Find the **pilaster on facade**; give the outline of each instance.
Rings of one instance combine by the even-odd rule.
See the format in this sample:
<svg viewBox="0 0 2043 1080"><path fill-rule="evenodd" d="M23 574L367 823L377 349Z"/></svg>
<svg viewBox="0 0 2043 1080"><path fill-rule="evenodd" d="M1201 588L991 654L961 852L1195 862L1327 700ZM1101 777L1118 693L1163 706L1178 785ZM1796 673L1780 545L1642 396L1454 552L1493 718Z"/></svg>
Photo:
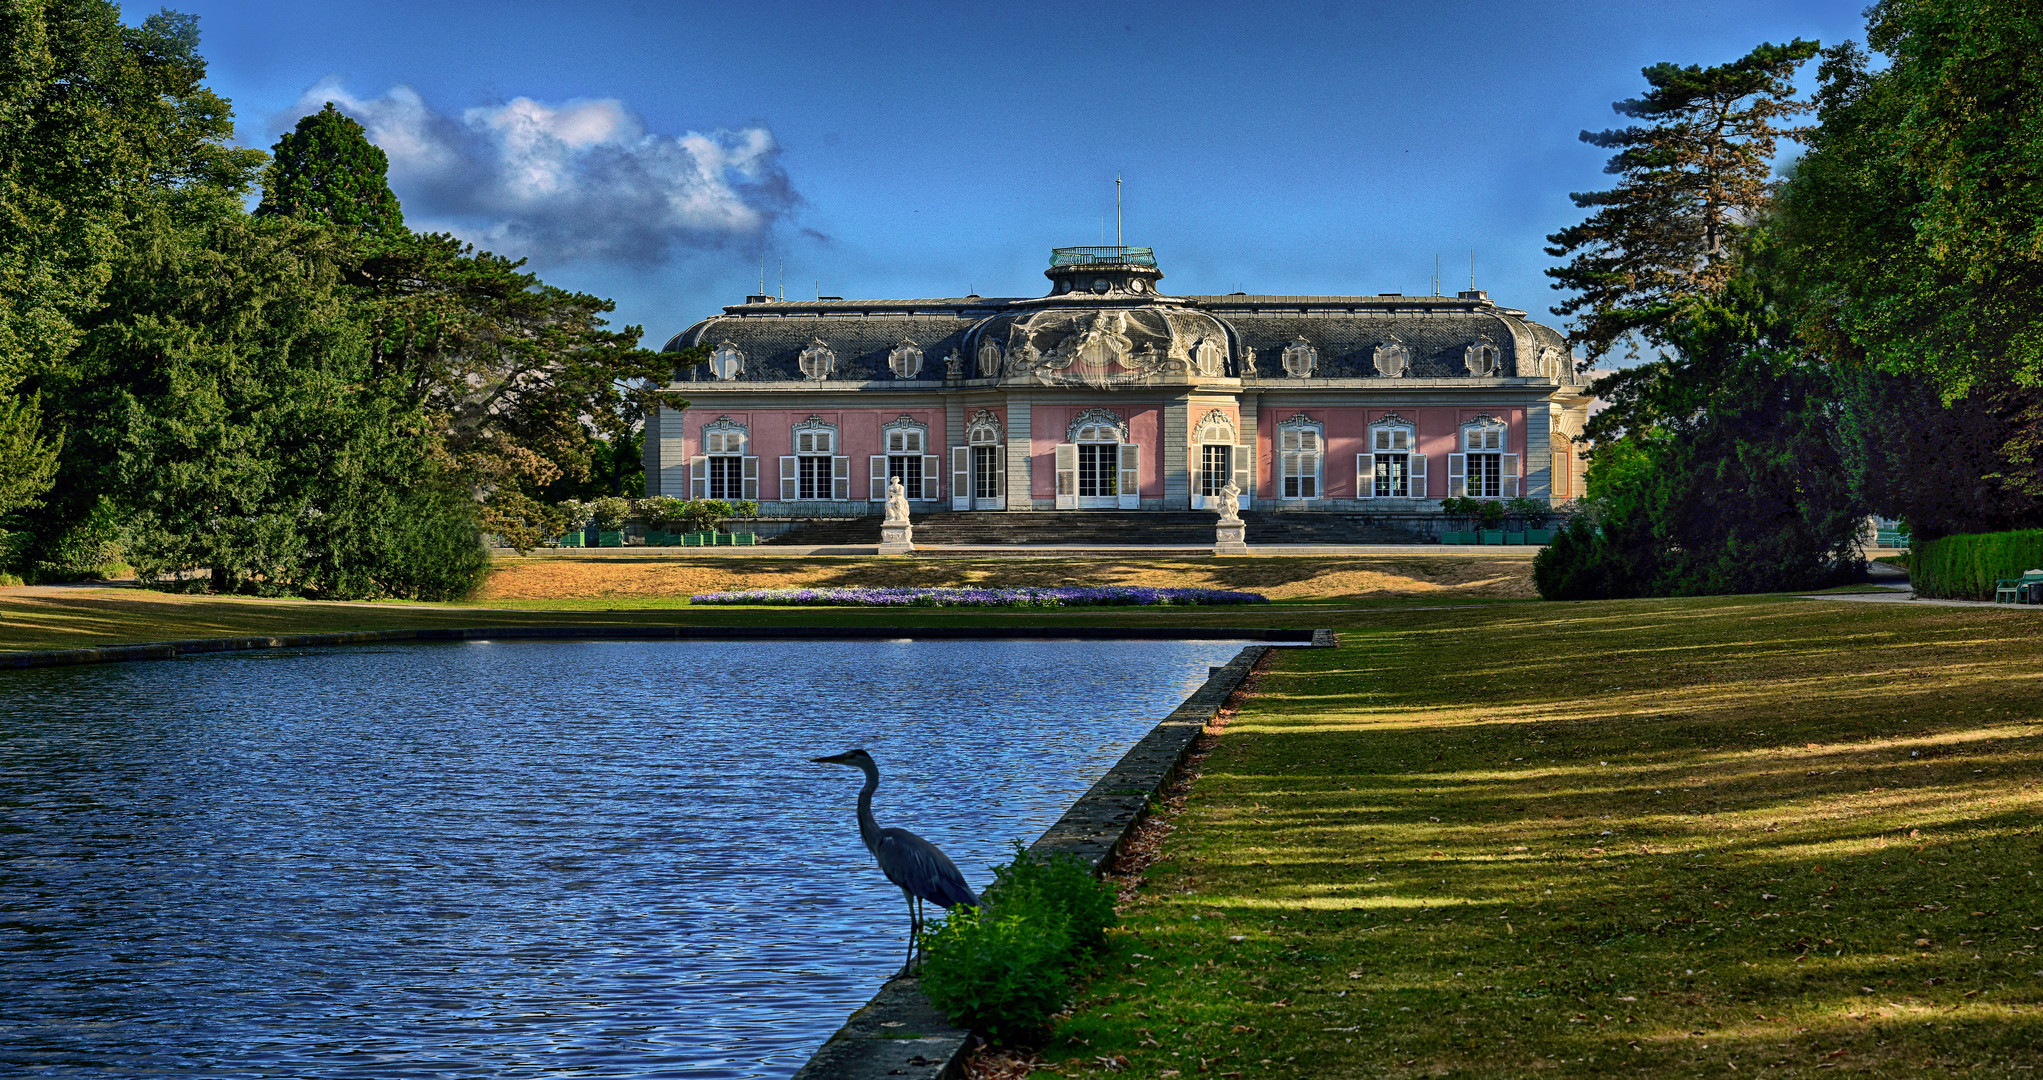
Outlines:
<svg viewBox="0 0 2043 1080"><path fill-rule="evenodd" d="M1163 477L1162 510L1190 510L1190 465L1188 454L1191 433L1190 428L1194 418L1189 395L1178 395L1167 401L1162 411L1160 459Z"/></svg>
<svg viewBox="0 0 2043 1080"><path fill-rule="evenodd" d="M1550 500L1554 489L1551 418L1550 409L1529 407L1524 410L1525 421L1524 456L1526 475L1526 486L1524 494L1530 497Z"/></svg>
<svg viewBox="0 0 2043 1080"><path fill-rule="evenodd" d="M1007 399L1006 420L1007 454L1005 508L1011 511L1027 511L1034 508L1030 464L1032 460L1030 400L1025 394L1010 394Z"/></svg>

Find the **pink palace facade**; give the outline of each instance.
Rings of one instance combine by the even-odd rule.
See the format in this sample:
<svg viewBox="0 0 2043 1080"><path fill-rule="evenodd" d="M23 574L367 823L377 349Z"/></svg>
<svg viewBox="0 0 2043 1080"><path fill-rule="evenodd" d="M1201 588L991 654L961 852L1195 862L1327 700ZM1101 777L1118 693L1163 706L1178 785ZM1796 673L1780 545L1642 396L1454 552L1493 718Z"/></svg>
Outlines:
<svg viewBox="0 0 2043 1080"><path fill-rule="evenodd" d="M1257 511L1431 513L1445 497L1573 499L1580 491L1582 463L1574 449L1589 402L1563 335L1473 290L1447 296L1167 296L1150 248L1055 248L1043 297L787 301L756 295L684 330L665 349L710 348L710 362L681 369L667 389L671 402L648 418L644 456L648 495L758 500L762 517L820 518L880 514L888 479L900 476L918 511L1202 510L1229 479Z"/></svg>

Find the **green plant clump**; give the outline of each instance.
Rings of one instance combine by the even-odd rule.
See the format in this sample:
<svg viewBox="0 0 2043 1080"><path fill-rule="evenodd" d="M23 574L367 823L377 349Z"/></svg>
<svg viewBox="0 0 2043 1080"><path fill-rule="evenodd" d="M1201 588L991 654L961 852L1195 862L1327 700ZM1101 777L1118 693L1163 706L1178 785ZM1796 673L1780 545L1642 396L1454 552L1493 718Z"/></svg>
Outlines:
<svg viewBox="0 0 2043 1080"><path fill-rule="evenodd" d="M982 909L959 908L922 938L926 955L920 985L930 1000L954 1022L970 1027L997 1042L1028 1038L1045 1030L1051 1017L1069 1001L1080 962L1106 946L1106 931L1115 921L1113 890L1095 878L1080 859L1067 855L1039 859L1016 842L1016 859L997 868Z"/></svg>
<svg viewBox="0 0 2043 1080"><path fill-rule="evenodd" d="M1909 566L1912 586L1917 595L1930 598L1992 600L1997 579L2021 577L2028 569L2043 567L2043 530L2018 530L2004 532L1954 535L1917 543Z"/></svg>

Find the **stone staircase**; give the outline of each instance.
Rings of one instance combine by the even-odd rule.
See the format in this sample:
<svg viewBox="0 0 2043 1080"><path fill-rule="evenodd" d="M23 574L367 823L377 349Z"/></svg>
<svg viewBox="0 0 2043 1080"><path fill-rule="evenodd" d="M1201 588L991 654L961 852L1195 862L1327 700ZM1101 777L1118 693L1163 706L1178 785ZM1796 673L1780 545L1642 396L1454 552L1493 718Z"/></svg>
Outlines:
<svg viewBox="0 0 2043 1080"><path fill-rule="evenodd" d="M913 515L914 541L918 546L1015 546L1150 547L1213 544L1216 514L1206 511L1172 512L1103 511L941 512ZM1310 512L1267 513L1243 510L1249 545L1296 544L1363 545L1423 543L1423 538L1409 530L1372 520L1369 515ZM808 522L765 542L771 545L877 545L879 538L880 517L869 517Z"/></svg>

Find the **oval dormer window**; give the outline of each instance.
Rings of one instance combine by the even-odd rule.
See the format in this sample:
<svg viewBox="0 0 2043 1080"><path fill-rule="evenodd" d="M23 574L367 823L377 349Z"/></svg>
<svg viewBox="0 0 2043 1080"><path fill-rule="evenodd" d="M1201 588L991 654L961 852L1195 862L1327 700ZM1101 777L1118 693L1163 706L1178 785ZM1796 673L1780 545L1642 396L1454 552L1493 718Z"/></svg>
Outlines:
<svg viewBox="0 0 2043 1080"><path fill-rule="evenodd" d="M1091 283L1091 288L1093 292L1102 294L1108 292L1111 286L1107 279L1096 279Z"/></svg>
<svg viewBox="0 0 2043 1080"><path fill-rule="evenodd" d="M1145 286L1143 281L1136 279L1129 282L1127 287L1131 292L1140 293L1144 291Z"/></svg>

